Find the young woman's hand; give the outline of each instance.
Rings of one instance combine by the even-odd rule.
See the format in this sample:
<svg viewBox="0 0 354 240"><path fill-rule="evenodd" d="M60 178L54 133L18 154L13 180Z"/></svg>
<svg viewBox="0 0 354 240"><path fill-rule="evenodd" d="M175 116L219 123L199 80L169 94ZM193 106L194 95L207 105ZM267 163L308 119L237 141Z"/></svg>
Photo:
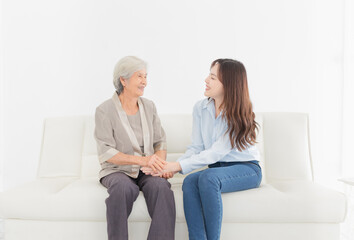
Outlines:
<svg viewBox="0 0 354 240"><path fill-rule="evenodd" d="M166 165L166 161L165 161L161 158L155 154L152 155L147 157L143 157L143 162L141 166L150 168L155 173L162 172L165 165Z"/></svg>
<svg viewBox="0 0 354 240"><path fill-rule="evenodd" d="M164 173L160 172L157 172L157 173L153 171L150 167L143 167L142 166L141 171L147 175L158 176L162 175Z"/></svg>
<svg viewBox="0 0 354 240"><path fill-rule="evenodd" d="M175 173L180 171L182 170L179 162L166 162L166 163L163 169L163 172L171 172Z"/></svg>
<svg viewBox="0 0 354 240"><path fill-rule="evenodd" d="M163 173L161 177L167 179L172 178L173 177L175 173L173 172L165 172L167 173Z"/></svg>
<svg viewBox="0 0 354 240"><path fill-rule="evenodd" d="M143 172L147 175L149 175L161 177L167 179L172 178L176 172L161 172L155 173L151 168L147 167L142 167L141 170Z"/></svg>

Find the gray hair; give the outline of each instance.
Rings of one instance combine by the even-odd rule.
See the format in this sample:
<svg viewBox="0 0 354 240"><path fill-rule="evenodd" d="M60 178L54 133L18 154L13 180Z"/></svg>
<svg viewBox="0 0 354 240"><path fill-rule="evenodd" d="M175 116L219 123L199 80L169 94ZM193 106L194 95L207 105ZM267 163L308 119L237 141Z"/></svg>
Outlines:
<svg viewBox="0 0 354 240"><path fill-rule="evenodd" d="M119 95L123 92L124 88L120 80L121 76L124 79L129 80L133 74L137 71L148 68L147 67L147 63L144 61L134 56L128 56L124 57L118 61L114 68L113 79L113 83L115 87L118 94Z"/></svg>

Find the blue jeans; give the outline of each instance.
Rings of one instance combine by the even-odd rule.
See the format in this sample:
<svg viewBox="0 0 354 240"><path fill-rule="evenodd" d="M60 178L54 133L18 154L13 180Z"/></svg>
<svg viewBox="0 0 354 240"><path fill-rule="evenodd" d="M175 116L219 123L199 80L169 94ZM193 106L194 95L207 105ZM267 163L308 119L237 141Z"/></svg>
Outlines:
<svg viewBox="0 0 354 240"><path fill-rule="evenodd" d="M185 178L182 188L183 192L184 211L188 228L190 240L216 240L220 239L221 226L223 210L221 193L245 190L259 187L262 177L261 169L257 161L250 161L248 162L218 162L209 166L209 168L189 175Z"/></svg>

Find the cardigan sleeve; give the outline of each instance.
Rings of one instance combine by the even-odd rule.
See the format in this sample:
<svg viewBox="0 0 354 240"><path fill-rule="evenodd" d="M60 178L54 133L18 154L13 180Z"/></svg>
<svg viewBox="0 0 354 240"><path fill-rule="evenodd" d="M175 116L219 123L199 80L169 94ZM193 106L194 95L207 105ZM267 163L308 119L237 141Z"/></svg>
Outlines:
<svg viewBox="0 0 354 240"><path fill-rule="evenodd" d="M96 140L97 144L97 151L100 164L108 160L120 152L116 149L116 143L113 134L113 128L110 120L107 116L103 110L98 107L97 109L96 107L95 120L95 127L94 136Z"/></svg>

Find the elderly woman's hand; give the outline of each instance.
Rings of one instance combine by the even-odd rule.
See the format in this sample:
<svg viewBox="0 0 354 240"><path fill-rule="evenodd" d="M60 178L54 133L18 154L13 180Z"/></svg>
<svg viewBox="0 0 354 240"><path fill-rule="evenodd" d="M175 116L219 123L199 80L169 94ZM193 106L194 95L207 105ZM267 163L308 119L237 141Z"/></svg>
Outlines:
<svg viewBox="0 0 354 240"><path fill-rule="evenodd" d="M164 165L162 170L159 170L157 171L148 166L149 167L143 167L141 170L146 174L150 175L163 177L164 174L168 173L172 173L174 174L182 170L179 162L165 162L164 160ZM170 175L166 175L164 176L168 176Z"/></svg>
<svg viewBox="0 0 354 240"><path fill-rule="evenodd" d="M148 167L152 169L154 173L162 172L164 167L166 163L166 161L165 161L161 158L155 154L152 155L147 157L145 157L143 158L143 162L142 166L144 167Z"/></svg>
<svg viewBox="0 0 354 240"><path fill-rule="evenodd" d="M147 167L142 167L141 170L143 172L147 175L149 175L161 177L167 179L172 178L176 172L161 172L155 173L151 168Z"/></svg>

